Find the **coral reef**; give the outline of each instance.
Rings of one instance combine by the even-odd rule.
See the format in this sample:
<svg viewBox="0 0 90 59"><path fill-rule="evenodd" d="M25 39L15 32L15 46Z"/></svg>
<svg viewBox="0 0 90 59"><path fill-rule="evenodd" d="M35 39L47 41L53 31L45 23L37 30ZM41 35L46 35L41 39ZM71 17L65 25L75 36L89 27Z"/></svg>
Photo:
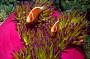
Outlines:
<svg viewBox="0 0 90 59"><path fill-rule="evenodd" d="M0 22L4 21L9 14L15 10L15 5L14 7L16 0L8 0L10 1L6 0L1 0L0 3Z"/></svg>

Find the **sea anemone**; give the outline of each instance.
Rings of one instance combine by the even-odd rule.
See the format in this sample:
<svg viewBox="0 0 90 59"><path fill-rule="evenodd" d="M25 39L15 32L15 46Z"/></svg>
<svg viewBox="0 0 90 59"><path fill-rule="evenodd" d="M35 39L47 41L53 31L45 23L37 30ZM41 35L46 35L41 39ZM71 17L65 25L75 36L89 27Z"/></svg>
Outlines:
<svg viewBox="0 0 90 59"><path fill-rule="evenodd" d="M24 47L19 50L21 51L15 52L13 54L14 58L17 59L59 59L60 57L61 52L70 44L74 44L76 45L78 44L74 42L76 41L80 41L77 39L80 35L85 35L85 34L87 31L88 22L85 20L85 16L80 14L81 13L77 11L69 12L70 13L64 12L60 12L63 14L57 14L58 16L59 17L53 16L54 10L55 12L55 8L52 4L44 2L46 3L43 4L48 4L48 8L46 5L42 5L46 7L45 11L44 9L41 13L39 13L37 17L34 18L38 21L34 22L30 23L32 24L28 24L26 20L28 16L27 17L27 13L28 13L34 9L32 8L36 8L31 6L29 7L27 7L31 4L25 5L23 3L23 5L16 8L16 15L17 13L16 19L18 23L17 24L17 29L22 39L22 40ZM82 44L80 43L81 41L79 43L78 45ZM35 7L37 4L36 2ZM35 15L36 17L36 14Z"/></svg>

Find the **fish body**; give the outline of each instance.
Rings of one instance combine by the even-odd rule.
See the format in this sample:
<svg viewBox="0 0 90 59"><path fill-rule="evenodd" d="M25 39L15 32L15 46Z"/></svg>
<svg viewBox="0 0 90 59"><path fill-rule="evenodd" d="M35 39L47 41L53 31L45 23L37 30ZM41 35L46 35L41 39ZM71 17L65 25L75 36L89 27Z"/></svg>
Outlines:
<svg viewBox="0 0 90 59"><path fill-rule="evenodd" d="M55 24L52 26L51 31L52 32L57 32L58 27L57 26L57 25L59 21L59 19L56 23L55 21Z"/></svg>
<svg viewBox="0 0 90 59"><path fill-rule="evenodd" d="M32 9L27 17L26 22L30 23L34 21L35 21L35 20L44 9L44 6L40 7L36 7Z"/></svg>

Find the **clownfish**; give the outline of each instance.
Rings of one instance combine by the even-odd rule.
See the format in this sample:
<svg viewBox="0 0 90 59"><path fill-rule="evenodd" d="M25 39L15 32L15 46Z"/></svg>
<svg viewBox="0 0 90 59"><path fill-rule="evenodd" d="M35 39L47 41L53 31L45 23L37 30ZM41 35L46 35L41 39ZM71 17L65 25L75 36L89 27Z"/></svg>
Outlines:
<svg viewBox="0 0 90 59"><path fill-rule="evenodd" d="M45 8L44 6L40 7L36 7L32 9L27 17L26 22L30 23L34 21L35 21L35 20L39 15Z"/></svg>
<svg viewBox="0 0 90 59"><path fill-rule="evenodd" d="M55 24L52 26L51 31L52 32L57 32L58 27L57 26L58 21L59 23L59 19L56 23L55 21Z"/></svg>

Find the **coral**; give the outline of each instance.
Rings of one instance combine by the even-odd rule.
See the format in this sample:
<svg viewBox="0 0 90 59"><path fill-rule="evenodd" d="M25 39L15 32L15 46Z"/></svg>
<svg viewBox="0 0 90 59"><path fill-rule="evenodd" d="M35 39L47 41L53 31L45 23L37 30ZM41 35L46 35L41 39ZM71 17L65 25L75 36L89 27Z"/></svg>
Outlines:
<svg viewBox="0 0 90 59"><path fill-rule="evenodd" d="M14 4L15 0L8 0L10 1L6 0L8 1L4 0L6 1L2 0L0 3L0 22L4 21L9 14L14 11L15 7L12 3L11 5L12 1Z"/></svg>
<svg viewBox="0 0 90 59"><path fill-rule="evenodd" d="M89 5L90 7L90 1L88 0L61 0L61 5L63 6L64 10L68 10L73 9L71 10L76 9L77 9L83 12L86 12L88 8L89 9L90 9Z"/></svg>
<svg viewBox="0 0 90 59"><path fill-rule="evenodd" d="M2 22L7 16L5 10L0 10L0 22Z"/></svg>

